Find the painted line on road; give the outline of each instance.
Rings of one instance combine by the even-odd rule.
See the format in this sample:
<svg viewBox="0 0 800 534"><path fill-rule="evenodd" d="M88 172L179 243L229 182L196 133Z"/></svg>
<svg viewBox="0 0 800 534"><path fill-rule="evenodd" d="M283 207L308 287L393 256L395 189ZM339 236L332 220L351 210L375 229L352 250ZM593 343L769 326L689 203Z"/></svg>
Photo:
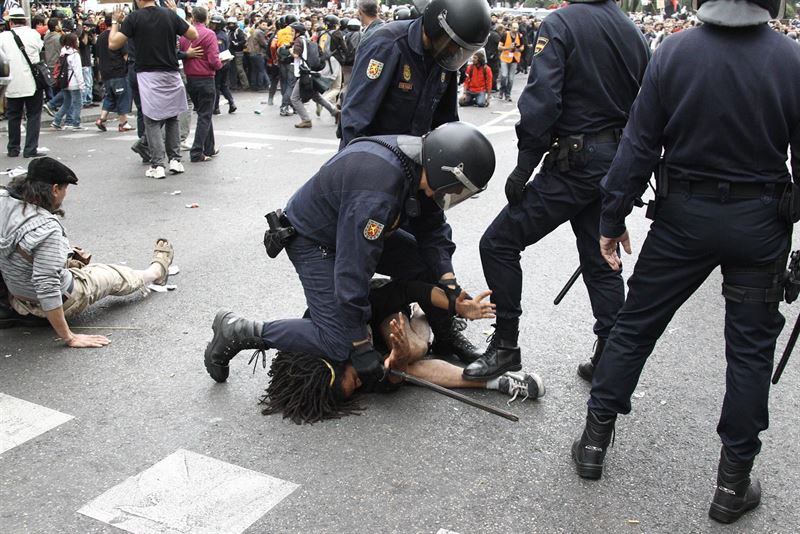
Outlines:
<svg viewBox="0 0 800 534"><path fill-rule="evenodd" d="M69 134L63 137L66 139L82 139L91 138L99 136L99 133L67 133Z"/></svg>
<svg viewBox="0 0 800 534"><path fill-rule="evenodd" d="M335 139L329 139L309 137L269 134L233 131L214 131L215 136L225 136L241 138L290 142L295 142L303 144L319 144L339 147L339 140Z"/></svg>
<svg viewBox="0 0 800 534"><path fill-rule="evenodd" d="M0 392L0 454L5 452L58 426L72 419L72 415L65 414L49 408L7 395Z"/></svg>
<svg viewBox="0 0 800 534"><path fill-rule="evenodd" d="M458 534L457 532L445 529L441 528L443 529L438 530L436 534Z"/></svg>
<svg viewBox="0 0 800 534"><path fill-rule="evenodd" d="M485 128L489 128L502 122L509 118L513 115L518 114L517 110L516 109L506 112L502 113L497 117L488 122L483 124L478 127L482 132Z"/></svg>
<svg viewBox="0 0 800 534"><path fill-rule="evenodd" d="M110 489L80 509L78 513L135 534L162 534L180 532L196 532L200 533L223 532L229 534L241 533L299 487L299 485L183 449L178 450L139 474Z"/></svg>
<svg viewBox="0 0 800 534"><path fill-rule="evenodd" d="M226 147L243 149L256 150L261 150L265 148L272 149L272 145L263 143L239 142L223 145Z"/></svg>

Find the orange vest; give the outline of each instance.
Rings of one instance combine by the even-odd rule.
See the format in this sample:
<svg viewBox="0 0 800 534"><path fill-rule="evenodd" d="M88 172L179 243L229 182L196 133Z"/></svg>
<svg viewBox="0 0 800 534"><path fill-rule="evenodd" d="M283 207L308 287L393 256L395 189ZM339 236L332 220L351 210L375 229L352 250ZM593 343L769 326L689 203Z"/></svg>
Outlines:
<svg viewBox="0 0 800 534"><path fill-rule="evenodd" d="M506 37L504 45L507 49L503 51L500 58L502 62L509 63L519 63L521 60L521 52L513 52L509 49L512 45L511 40L511 33L510 31L506 33ZM518 32L514 40L514 47L518 48L522 45L521 38L519 32Z"/></svg>

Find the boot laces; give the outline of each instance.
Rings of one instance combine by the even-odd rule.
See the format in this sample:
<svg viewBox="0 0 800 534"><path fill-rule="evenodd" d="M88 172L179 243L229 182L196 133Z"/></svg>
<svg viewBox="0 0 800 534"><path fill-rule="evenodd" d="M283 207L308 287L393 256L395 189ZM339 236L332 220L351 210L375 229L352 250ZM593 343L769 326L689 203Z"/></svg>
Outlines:
<svg viewBox="0 0 800 534"><path fill-rule="evenodd" d="M510 406L522 394L524 396L520 402L525 402L529 397L530 395L527 383L510 374L505 376L509 381L509 389L508 393L512 395L511 398L507 402L507 406Z"/></svg>
<svg viewBox="0 0 800 534"><path fill-rule="evenodd" d="M252 354L248 362L248 365L253 364L253 373L254 375L257 368L258 360L259 353L261 355L262 365L263 368L266 368L266 349L256 349Z"/></svg>

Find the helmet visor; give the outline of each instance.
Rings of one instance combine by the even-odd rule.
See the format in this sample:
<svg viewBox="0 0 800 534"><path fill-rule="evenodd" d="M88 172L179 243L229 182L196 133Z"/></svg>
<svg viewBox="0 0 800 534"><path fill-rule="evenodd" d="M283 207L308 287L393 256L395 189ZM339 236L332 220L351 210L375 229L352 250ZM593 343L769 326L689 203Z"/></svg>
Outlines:
<svg viewBox="0 0 800 534"><path fill-rule="evenodd" d="M463 172L463 163L456 167L442 167L443 171L452 173L458 181L439 188L434 191L433 200L443 210L447 210L480 192L483 189L475 186Z"/></svg>
<svg viewBox="0 0 800 534"><path fill-rule="evenodd" d="M438 64L444 69L450 71L457 71L471 58L474 53L485 45L486 39L480 43L468 43L462 40L452 29L448 24L446 20L447 10L440 12L438 19L439 23L446 33L433 40L433 55Z"/></svg>

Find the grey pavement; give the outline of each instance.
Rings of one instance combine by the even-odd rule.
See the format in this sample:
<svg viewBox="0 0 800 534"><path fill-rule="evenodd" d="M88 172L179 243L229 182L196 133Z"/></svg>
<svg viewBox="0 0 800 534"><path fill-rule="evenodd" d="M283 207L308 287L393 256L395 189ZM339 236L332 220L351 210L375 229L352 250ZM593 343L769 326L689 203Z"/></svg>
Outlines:
<svg viewBox="0 0 800 534"><path fill-rule="evenodd" d="M544 377L548 395L535 402L514 403L509 409L521 417L516 424L411 386L387 396L364 396L362 415L300 427L277 416L262 416L256 403L267 384L266 371L247 367L248 353L234 358L228 383L216 384L207 376L201 360L214 314L222 306L262 320L300 316L305 308L301 287L285 254L271 261L263 251L264 214L280 206L337 149L331 117L315 118L312 130L297 130L258 94L238 93L238 113L213 118L221 154L210 163L186 163L187 173L158 181L143 177L145 168L129 148L136 136L114 132L44 132L41 144L76 171L81 183L68 191L65 225L72 241L94 252L94 261L146 267L156 237L172 240L181 272L170 280L178 286L174 292L102 301L72 324L112 337L106 349L65 349L49 328L0 330L0 428L13 436L0 450L0 533L89 533L138 532L356 533L655 532L796 532L800 530L797 404L800 381L800 354L790 364L771 398L772 422L754 470L765 488L761 507L732 526L719 526L706 517L720 448L715 429L724 393L723 303L720 274L716 271L676 315L644 371L630 415L621 417L602 481L584 481L576 476L568 448L581 431L589 387L576 376L576 366L592 353L592 320L586 288L579 282L557 308L551 302L578 263L573 236L567 224L524 253L523 365ZM498 161L496 176L485 193L448 213L457 245L455 270L463 286L473 293L485 288L477 249L480 235L504 204L503 184L516 161L515 106L495 101L489 109L463 109L461 118L481 126L495 145ZM624 258L626 277L631 273L649 224L639 209L628 219L635 255ZM504 409L507 397L491 391L466 394ZM473 322L466 333L482 344L491 322ZM782 306L788 324L778 343L782 350L799 308ZM194 522L181 518L177 503L197 508ZM12 168L28 161L0 156L0 168ZM26 424L50 429L25 441Z"/></svg>
<svg viewBox="0 0 800 534"><path fill-rule="evenodd" d="M98 106L94 107L82 108L81 113L81 124L91 129L96 129L93 122L100 117L101 107L102 102L97 102ZM42 128L45 128L51 124L53 118L45 112L43 110L41 117ZM108 125L109 129L117 127L116 114L112 112ZM8 123L7 119L0 121L0 133L6 133L8 130ZM130 123L135 126L135 120ZM23 126L25 125L25 121L23 119Z"/></svg>

